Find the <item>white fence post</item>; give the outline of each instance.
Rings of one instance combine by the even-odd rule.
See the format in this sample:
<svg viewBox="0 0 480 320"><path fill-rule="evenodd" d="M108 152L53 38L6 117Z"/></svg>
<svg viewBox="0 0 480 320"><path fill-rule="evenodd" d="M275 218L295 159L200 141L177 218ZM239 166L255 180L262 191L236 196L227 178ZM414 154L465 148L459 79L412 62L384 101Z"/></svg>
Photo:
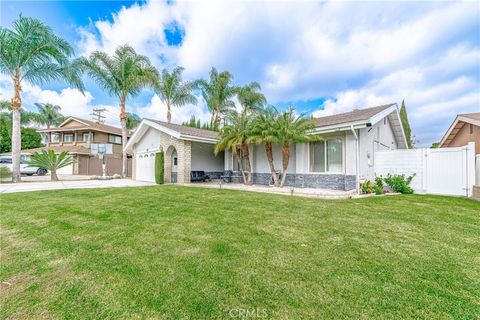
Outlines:
<svg viewBox="0 0 480 320"><path fill-rule="evenodd" d="M467 178L467 196L470 197L472 196L473 188L476 182L476 176L475 178L476 173L475 162L475 142L469 142L466 147L466 158L467 164L466 162Z"/></svg>

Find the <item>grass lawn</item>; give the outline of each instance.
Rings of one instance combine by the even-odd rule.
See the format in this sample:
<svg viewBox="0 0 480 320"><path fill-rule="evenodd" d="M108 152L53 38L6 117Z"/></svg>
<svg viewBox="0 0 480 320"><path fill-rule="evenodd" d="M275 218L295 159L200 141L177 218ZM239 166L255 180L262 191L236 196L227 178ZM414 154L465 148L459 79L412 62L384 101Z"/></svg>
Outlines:
<svg viewBox="0 0 480 320"><path fill-rule="evenodd" d="M168 186L159 187L68 190L0 195L1 209L1 318L133 318L232 319L375 318L474 319L480 317L480 203L460 198L412 195L368 198L356 200L320 200L247 192Z"/></svg>

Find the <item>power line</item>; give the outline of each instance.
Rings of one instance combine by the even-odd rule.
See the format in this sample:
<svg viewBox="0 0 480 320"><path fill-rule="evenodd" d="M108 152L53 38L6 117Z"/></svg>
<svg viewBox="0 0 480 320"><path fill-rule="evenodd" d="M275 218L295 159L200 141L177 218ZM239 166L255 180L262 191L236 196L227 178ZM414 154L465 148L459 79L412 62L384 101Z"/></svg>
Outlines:
<svg viewBox="0 0 480 320"><path fill-rule="evenodd" d="M107 110L104 108L97 108L92 110L94 111L91 113L93 120L97 122L98 123L102 123L102 125L105 121L106 116L102 115L102 112L104 112Z"/></svg>

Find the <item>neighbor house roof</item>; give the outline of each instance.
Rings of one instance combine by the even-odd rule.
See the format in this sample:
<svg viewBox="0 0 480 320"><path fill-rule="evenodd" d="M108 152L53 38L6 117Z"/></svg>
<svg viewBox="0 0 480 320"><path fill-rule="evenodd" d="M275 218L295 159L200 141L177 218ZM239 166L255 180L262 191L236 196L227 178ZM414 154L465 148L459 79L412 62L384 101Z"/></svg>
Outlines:
<svg viewBox="0 0 480 320"><path fill-rule="evenodd" d="M347 131L365 128L372 126L385 118L388 119L399 148L408 148L406 138L401 121L399 112L396 104L387 104L374 107L362 109L356 109L352 111L328 116L312 118L316 127L312 132L312 134L322 134L341 131Z"/></svg>
<svg viewBox="0 0 480 320"><path fill-rule="evenodd" d="M457 115L455 119L443 137L440 143L440 147L444 146L448 146L465 124L471 124L480 127L480 113L469 113L467 114L461 114Z"/></svg>
<svg viewBox="0 0 480 320"><path fill-rule="evenodd" d="M52 145L48 147L45 147L47 146L37 148L27 149L21 150L21 154L32 154L35 152L41 153L44 150L52 150L56 153L61 153L62 151L66 151L70 153L71 154L86 154L86 155L90 154L90 149L87 148L82 146L69 145L65 145L61 146ZM4 153L9 155L12 153L10 152L8 153Z"/></svg>
<svg viewBox="0 0 480 320"><path fill-rule="evenodd" d="M66 120L56 128L45 129L37 130L40 132L52 132L65 131L88 130L99 131L119 135L123 134L121 128L92 121L75 117L70 117ZM78 125L67 127L63 127L68 123L72 121L78 122ZM130 133L127 134L130 136Z"/></svg>

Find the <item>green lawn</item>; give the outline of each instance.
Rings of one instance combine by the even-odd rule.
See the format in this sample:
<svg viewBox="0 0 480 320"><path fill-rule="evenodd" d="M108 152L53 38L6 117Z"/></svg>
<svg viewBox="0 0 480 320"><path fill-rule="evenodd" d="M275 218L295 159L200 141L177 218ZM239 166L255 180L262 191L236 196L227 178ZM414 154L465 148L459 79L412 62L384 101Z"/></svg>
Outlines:
<svg viewBox="0 0 480 320"><path fill-rule="evenodd" d="M373 318L474 319L480 316L480 203L459 198L411 195L367 198L356 200L321 200L236 191L167 186L141 188L68 190L1 195L1 318L89 318L232 319Z"/></svg>

